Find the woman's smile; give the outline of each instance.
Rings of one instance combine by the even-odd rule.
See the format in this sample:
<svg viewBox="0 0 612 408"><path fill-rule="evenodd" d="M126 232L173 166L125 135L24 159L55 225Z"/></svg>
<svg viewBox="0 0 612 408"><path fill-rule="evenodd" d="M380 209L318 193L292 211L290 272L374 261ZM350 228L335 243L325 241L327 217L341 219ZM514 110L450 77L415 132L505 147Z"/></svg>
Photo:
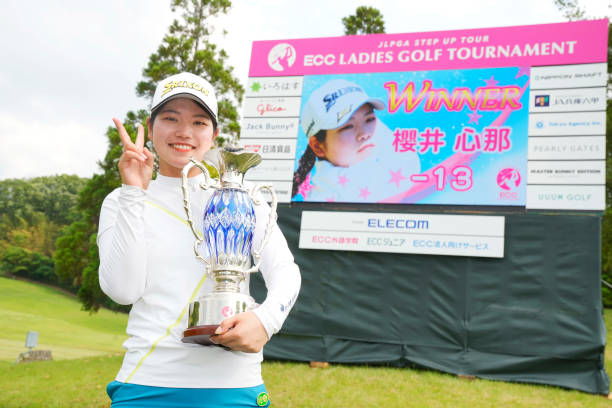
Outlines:
<svg viewBox="0 0 612 408"><path fill-rule="evenodd" d="M170 144L170 146L174 148L176 151L181 152L189 152L196 148L192 146L191 145L175 143L176 144Z"/></svg>

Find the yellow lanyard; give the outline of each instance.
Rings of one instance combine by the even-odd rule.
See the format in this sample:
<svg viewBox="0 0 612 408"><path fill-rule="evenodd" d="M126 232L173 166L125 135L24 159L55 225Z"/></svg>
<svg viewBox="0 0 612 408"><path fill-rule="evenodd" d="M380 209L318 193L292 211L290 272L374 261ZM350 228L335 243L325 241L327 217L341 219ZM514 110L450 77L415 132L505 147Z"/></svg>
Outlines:
<svg viewBox="0 0 612 408"><path fill-rule="evenodd" d="M145 359L152 354L159 342L161 341L170 335L172 329L179 324L187 312L189 304L193 302L205 280L206 280L207 275L205 274L192 293L189 300L174 323L168 326L164 334L154 341L150 349L139 361L134 369L124 381L128 384L136 372L141 366ZM159 209L176 219L188 226L188 222L176 214L160 205L145 199L145 203L151 206Z"/></svg>

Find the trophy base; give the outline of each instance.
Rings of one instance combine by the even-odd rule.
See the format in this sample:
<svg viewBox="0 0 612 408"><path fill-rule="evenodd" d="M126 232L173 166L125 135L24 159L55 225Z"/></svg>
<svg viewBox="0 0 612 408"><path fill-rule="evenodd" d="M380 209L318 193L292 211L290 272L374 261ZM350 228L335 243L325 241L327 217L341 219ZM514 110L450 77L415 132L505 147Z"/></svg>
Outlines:
<svg viewBox="0 0 612 408"><path fill-rule="evenodd" d="M181 341L184 343L189 343L198 344L206 346L211 346L216 344L210 341L210 336L213 335L215 331L219 325L202 325L188 328L183 333L183 337Z"/></svg>

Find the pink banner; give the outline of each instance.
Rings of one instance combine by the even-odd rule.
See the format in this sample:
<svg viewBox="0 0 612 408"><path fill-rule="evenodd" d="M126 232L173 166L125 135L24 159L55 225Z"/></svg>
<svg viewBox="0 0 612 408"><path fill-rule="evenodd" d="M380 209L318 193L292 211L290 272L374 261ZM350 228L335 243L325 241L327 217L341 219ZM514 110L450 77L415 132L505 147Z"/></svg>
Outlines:
<svg viewBox="0 0 612 408"><path fill-rule="evenodd" d="M258 77L388 72L526 66L540 66L607 62L608 19L551 24L404 34L383 34L307 39L257 41L253 43L249 77Z"/></svg>

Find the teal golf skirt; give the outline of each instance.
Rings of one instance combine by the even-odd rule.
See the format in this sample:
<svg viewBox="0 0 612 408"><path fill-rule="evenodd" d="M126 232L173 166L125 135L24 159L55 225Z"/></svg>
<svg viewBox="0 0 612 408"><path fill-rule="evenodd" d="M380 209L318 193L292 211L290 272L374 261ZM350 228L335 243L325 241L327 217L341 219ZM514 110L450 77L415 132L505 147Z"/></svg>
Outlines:
<svg viewBox="0 0 612 408"><path fill-rule="evenodd" d="M111 408L147 408L162 407L185 408L218 408L267 407L271 404L264 385L245 388L216 388L212 389L180 388L145 386L114 381L107 385L107 392L112 402Z"/></svg>

